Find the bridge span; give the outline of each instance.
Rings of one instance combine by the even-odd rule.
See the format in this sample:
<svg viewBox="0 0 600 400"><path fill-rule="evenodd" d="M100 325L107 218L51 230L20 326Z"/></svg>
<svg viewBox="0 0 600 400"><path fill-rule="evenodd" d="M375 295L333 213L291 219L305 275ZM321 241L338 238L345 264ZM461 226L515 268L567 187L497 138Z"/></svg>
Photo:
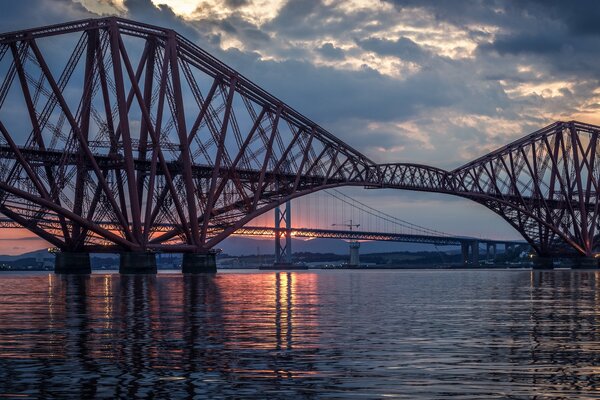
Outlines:
<svg viewBox="0 0 600 400"><path fill-rule="evenodd" d="M505 251L509 250L516 246L529 245L524 241L498 240L469 237L424 235L414 234L349 230L314 229L306 228L276 229L272 227L244 226L236 231L235 234L249 236L263 236L272 237L277 240L279 236L294 238L312 238L345 239L353 241L374 241L431 244L437 246L460 246L463 264L478 265L480 260L480 245L484 246L486 259L494 259L497 253L497 246L503 246ZM285 256L278 254L276 249L276 263L290 263L291 259L285 260ZM350 249L352 259L352 243Z"/></svg>
<svg viewBox="0 0 600 400"><path fill-rule="evenodd" d="M600 254L598 228L599 167L597 160L599 127L578 122L557 122L451 171L414 163L378 164L172 30L113 17L78 21L0 35L0 213L62 250L56 258L58 271L89 270L89 251L121 252L122 272L156 272L154 252L184 252L184 271L215 271L214 246L258 216L291 199L336 186L358 186L435 192L461 196L486 206L513 226L541 257L574 257L594 260ZM94 221L109 221L108 227Z"/></svg>

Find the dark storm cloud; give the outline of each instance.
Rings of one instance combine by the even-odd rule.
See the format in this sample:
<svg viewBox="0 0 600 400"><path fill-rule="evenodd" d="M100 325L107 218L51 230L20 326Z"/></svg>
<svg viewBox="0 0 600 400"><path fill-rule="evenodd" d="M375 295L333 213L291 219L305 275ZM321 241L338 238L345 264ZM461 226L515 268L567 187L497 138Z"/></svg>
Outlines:
<svg viewBox="0 0 600 400"><path fill-rule="evenodd" d="M340 48L336 47L331 43L326 43L321 46L322 47L317 48L317 52L327 59L336 60L340 60L344 58L344 51Z"/></svg>
<svg viewBox="0 0 600 400"><path fill-rule="evenodd" d="M326 12L320 0L307 0L303 1L290 1L285 4L273 21L269 22L265 28L272 29L290 36L297 37L305 37L311 33L307 28L311 26L310 21L317 17L322 18ZM321 29L324 27L313 27L316 29Z"/></svg>
<svg viewBox="0 0 600 400"><path fill-rule="evenodd" d="M492 96L486 92L500 90L490 85L481 87L477 85L465 85L468 76L458 71L426 69L404 80L398 80L366 67L359 71L341 71L332 67L318 67L308 62L291 60L279 62L258 60L254 58L247 58L245 54L229 52L223 55L233 65L241 69L245 75L312 119L326 123L340 119L355 117L381 121L409 118L424 109L444 107L454 107L461 108L466 112L475 112L485 114L494 113L498 103L502 104L504 96L501 91ZM470 102L469 99L476 99L484 95L490 96L484 100ZM448 79L453 75L457 79Z"/></svg>
<svg viewBox="0 0 600 400"><path fill-rule="evenodd" d="M247 49L262 48L269 46L270 36L266 33L239 16L239 15L233 15L219 20L215 19L202 21L211 25L215 28L219 29L241 39Z"/></svg>
<svg viewBox="0 0 600 400"><path fill-rule="evenodd" d="M389 55L398 57L404 60L415 61L421 61L430 56L428 52L411 40L405 37L402 37L397 40L391 40L375 38L370 38L356 41L359 46L366 50L374 52L381 55Z"/></svg>
<svg viewBox="0 0 600 400"><path fill-rule="evenodd" d="M395 22L395 15L381 15L375 16L369 9L359 9L349 13L340 10L319 0L304 0L302 1L289 1L285 3L277 15L271 20L262 25L261 29L275 32L280 36L290 39L309 39L317 37L338 37L347 33L358 27L366 32ZM372 20L372 24L365 23Z"/></svg>
<svg viewBox="0 0 600 400"><path fill-rule="evenodd" d="M561 75L577 73L596 78L600 76L596 66L600 60L597 50L600 45L600 2L583 0L573 1L509 1L471 1L461 0L448 2L405 0L387 0L401 10L411 8L421 9L433 15L436 20L448 23L471 30L472 37L484 37L481 32L468 27L468 25L487 25L499 28L500 32L493 41L480 43L479 48L480 57L485 57L487 53L494 53L501 56L520 56L522 61L539 64L542 69ZM510 63L512 59L505 59L504 62Z"/></svg>
<svg viewBox="0 0 600 400"><path fill-rule="evenodd" d="M225 0L225 4L229 7L233 8L237 8L248 4L250 2L247 0Z"/></svg>
<svg viewBox="0 0 600 400"><path fill-rule="evenodd" d="M493 50L502 55L509 54L517 55L522 54L550 55L560 53L566 44L563 41L563 37L555 32L545 32L541 34L535 34L529 33L502 35L492 43L479 46L483 50Z"/></svg>
<svg viewBox="0 0 600 400"><path fill-rule="evenodd" d="M150 0L125 0L124 5L127 11L126 17L142 22L164 27L169 27L176 30L182 35L193 41L197 41L199 37L198 31L182 21L182 19L175 14L172 9L164 5L155 6Z"/></svg>
<svg viewBox="0 0 600 400"><path fill-rule="evenodd" d="M432 16L437 20L447 22L455 25L476 24L483 24L510 27L519 26L518 18L529 15L533 13L532 17L539 14L538 10L543 8L539 3L531 1L493 0L456 0L444 2L433 0L383 0L394 5L398 10L413 9L420 9Z"/></svg>

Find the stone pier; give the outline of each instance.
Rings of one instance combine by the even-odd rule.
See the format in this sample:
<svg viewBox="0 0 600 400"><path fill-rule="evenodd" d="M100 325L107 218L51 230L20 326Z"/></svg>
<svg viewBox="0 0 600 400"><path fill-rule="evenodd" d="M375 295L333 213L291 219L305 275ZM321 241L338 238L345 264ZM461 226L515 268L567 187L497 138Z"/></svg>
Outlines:
<svg viewBox="0 0 600 400"><path fill-rule="evenodd" d="M119 272L122 274L157 274L156 254L149 252L124 252L120 254Z"/></svg>
<svg viewBox="0 0 600 400"><path fill-rule="evenodd" d="M496 250L496 244L492 243L487 243L486 246L486 261L491 261L493 262L495 260L497 251Z"/></svg>
<svg viewBox="0 0 600 400"><path fill-rule="evenodd" d="M461 245L462 261L464 265L479 266L479 241L475 240L466 242L462 242Z"/></svg>
<svg viewBox="0 0 600 400"><path fill-rule="evenodd" d="M598 258L590 257L584 257L580 258L574 258L571 267L573 269L598 269L599 263L598 264L599 259Z"/></svg>
<svg viewBox="0 0 600 400"><path fill-rule="evenodd" d="M217 273L216 258L216 252L209 252L207 253L184 253L182 260L182 273L190 273L194 274L199 273Z"/></svg>
<svg viewBox="0 0 600 400"><path fill-rule="evenodd" d="M534 257L533 260L533 266L532 268L537 270L540 269L553 269L554 267L554 261L552 258L548 257Z"/></svg>
<svg viewBox="0 0 600 400"><path fill-rule="evenodd" d="M54 272L57 274L91 274L91 269L90 254L86 252L57 252L55 255L55 265Z"/></svg>

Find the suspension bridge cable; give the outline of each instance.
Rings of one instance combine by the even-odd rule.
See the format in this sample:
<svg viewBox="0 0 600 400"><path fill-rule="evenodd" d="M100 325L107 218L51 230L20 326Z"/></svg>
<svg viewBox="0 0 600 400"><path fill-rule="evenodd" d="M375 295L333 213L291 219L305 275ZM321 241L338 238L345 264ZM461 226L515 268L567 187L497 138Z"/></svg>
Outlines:
<svg viewBox="0 0 600 400"><path fill-rule="evenodd" d="M376 209L349 196L336 189L324 190L329 195L357 209L375 217L391 223L422 232L442 236L453 236L451 234L433 229L424 227L396 217ZM363 208L355 205L344 199L345 198L356 203L365 208Z"/></svg>

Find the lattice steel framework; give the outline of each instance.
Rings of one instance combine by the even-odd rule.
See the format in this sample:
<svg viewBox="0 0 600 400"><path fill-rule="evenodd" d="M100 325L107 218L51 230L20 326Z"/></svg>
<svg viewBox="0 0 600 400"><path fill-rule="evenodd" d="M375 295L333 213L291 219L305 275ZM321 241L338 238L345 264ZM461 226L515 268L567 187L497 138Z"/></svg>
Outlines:
<svg viewBox="0 0 600 400"><path fill-rule="evenodd" d="M323 189L346 185L394 188L448 193L470 198L492 209L512 224L541 255L594 255L598 250L596 142L598 127L576 123L557 123L451 172L432 167L410 164L377 164L173 31L113 17L81 21L0 35L0 213L65 251L150 251L205 252L253 218L293 198Z"/></svg>
<svg viewBox="0 0 600 400"><path fill-rule="evenodd" d="M600 172L598 138L600 127L572 121L555 123L459 168L451 172L453 191L484 205L499 214L524 236L540 255L576 255L593 256L600 251L598 201Z"/></svg>

